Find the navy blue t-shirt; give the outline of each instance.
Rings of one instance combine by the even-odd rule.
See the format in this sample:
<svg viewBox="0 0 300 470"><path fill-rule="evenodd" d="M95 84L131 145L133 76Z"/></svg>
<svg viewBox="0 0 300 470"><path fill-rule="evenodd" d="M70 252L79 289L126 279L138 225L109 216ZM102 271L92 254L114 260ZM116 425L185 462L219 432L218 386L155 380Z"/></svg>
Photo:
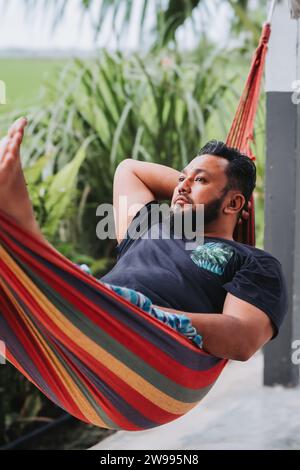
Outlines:
<svg viewBox="0 0 300 470"><path fill-rule="evenodd" d="M186 249L186 240L182 238L174 238L168 239L162 236L164 225L161 220L154 223L151 228L152 239L149 230L141 230L141 234L138 238L129 236L133 227L142 227L144 222L151 223L151 213L159 202L151 201L138 212L132 221L125 237L118 246L118 259L116 264L110 272L100 279L101 281L120 286L134 289L149 297L155 305L193 313L222 313L225 299L228 292L264 311L271 318L274 328L274 339L277 335L287 310L287 289L280 262L275 257L263 250L240 243L221 238L205 237L203 244L199 244L190 249ZM153 238L153 228L157 236Z"/></svg>

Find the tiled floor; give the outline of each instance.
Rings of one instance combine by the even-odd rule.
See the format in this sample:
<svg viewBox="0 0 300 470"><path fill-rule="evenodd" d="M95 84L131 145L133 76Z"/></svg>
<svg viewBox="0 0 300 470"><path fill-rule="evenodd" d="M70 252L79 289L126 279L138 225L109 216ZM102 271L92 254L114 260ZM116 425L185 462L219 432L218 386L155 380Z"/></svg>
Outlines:
<svg viewBox="0 0 300 470"><path fill-rule="evenodd" d="M174 422L164 426L147 431L137 432L119 432L103 441L91 449L108 450L116 449L123 450L140 449L144 450L159 449L196 449L300 449L300 388L285 389L280 386L272 387L262 387L263 355L259 352L246 363L232 362L227 366L211 391L197 407L185 416Z"/></svg>

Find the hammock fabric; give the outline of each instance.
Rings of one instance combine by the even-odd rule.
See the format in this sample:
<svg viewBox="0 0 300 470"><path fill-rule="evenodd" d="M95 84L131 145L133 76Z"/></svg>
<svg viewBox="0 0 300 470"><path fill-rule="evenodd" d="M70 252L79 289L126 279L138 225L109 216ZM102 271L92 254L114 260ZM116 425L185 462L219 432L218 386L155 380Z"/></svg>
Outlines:
<svg viewBox="0 0 300 470"><path fill-rule="evenodd" d="M248 77L227 139L227 144L238 149L249 156L252 160L256 160L252 153L250 145L254 140L254 125L258 104L265 62L271 31L270 23L266 23L263 28L258 47L254 55ZM255 216L254 199L252 195L250 202L251 202L251 207L248 220L243 220L242 224L237 226L234 232L234 240L254 246L255 246Z"/></svg>
<svg viewBox="0 0 300 470"><path fill-rule="evenodd" d="M143 311L103 285L45 243L23 230L1 211L0 220L0 337L6 344L7 359L52 401L78 419L104 428L136 431L152 428L175 420L196 406L214 384L229 360L210 356L182 335ZM229 142L244 149L252 137L253 125L269 32L269 25L264 30L261 42L254 59L246 86L229 137Z"/></svg>

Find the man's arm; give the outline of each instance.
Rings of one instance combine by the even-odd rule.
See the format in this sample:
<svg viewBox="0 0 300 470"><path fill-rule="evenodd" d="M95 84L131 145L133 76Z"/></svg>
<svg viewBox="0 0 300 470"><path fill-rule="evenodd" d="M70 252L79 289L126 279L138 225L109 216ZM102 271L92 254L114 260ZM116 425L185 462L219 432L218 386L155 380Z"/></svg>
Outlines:
<svg viewBox="0 0 300 470"><path fill-rule="evenodd" d="M184 314L191 319L192 324L201 335L203 339L204 350L213 355L218 357L241 361L246 361L258 350L271 339L274 333L272 323L268 316L260 309L228 293L226 297L222 314L192 313L159 307L157 308L179 314Z"/></svg>
<svg viewBox="0 0 300 470"><path fill-rule="evenodd" d="M160 164L144 162L131 159L125 159L118 167L115 173L114 182L113 201L115 216L116 235L119 243L123 238L131 221L138 211L146 204L152 200L168 200L172 198L173 192L177 184L180 173L178 171ZM125 210L123 205L125 200L126 203ZM122 195L126 197L121 199Z"/></svg>

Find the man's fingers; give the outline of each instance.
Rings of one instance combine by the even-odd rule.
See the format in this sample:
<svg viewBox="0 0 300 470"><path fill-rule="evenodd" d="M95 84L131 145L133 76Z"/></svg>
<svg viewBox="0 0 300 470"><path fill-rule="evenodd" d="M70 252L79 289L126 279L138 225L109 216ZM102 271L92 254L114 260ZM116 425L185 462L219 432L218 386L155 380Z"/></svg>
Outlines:
<svg viewBox="0 0 300 470"><path fill-rule="evenodd" d="M250 215L248 211L244 210L243 209L241 216L241 217L238 222L239 225L243 223L243 221L247 221L248 220Z"/></svg>

